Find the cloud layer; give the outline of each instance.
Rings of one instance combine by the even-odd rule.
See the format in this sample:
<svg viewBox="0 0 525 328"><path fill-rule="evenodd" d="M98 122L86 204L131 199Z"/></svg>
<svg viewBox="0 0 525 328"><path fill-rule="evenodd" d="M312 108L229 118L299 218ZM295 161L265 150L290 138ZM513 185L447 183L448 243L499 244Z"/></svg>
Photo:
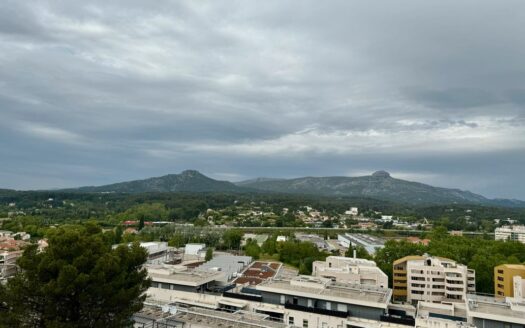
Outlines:
<svg viewBox="0 0 525 328"><path fill-rule="evenodd" d="M64 1L29 2L10 0L0 3L0 154L2 158L1 187L28 189L94 185L177 172L191 167L214 177L235 180L260 176L289 177L308 175L353 175L385 169L397 176L443 186L467 189L492 197L525 198L525 51L525 34L521 32L525 15L525 4L521 1L410 1L374 3L335 1L328 5L315 1L197 1L92 1L81 4Z"/></svg>

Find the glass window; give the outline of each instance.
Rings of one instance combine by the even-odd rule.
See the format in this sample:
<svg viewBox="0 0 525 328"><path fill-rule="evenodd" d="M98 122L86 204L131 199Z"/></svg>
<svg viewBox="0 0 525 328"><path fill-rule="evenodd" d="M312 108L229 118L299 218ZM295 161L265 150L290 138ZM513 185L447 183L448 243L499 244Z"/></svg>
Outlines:
<svg viewBox="0 0 525 328"><path fill-rule="evenodd" d="M308 320L304 319L303 320L303 328L308 328Z"/></svg>
<svg viewBox="0 0 525 328"><path fill-rule="evenodd" d="M291 317L290 315L289 320L289 325L293 325L294 323L294 317Z"/></svg>

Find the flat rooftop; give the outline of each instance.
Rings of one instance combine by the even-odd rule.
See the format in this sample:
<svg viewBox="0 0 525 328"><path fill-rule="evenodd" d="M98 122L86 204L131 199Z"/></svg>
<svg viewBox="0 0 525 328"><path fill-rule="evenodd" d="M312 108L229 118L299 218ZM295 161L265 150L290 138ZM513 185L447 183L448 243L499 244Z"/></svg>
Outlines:
<svg viewBox="0 0 525 328"><path fill-rule="evenodd" d="M243 284L256 285L262 282L275 276L278 270L281 268L282 264L277 262L255 261L245 270L241 276L234 281L237 284Z"/></svg>
<svg viewBox="0 0 525 328"><path fill-rule="evenodd" d="M223 277L223 273L219 272L207 271L195 271L191 270L185 271L178 271L172 270L165 268L155 268L154 266L153 270L148 270L148 274L151 279L155 282L159 282L175 284L179 285L192 286L199 286L212 281L220 279Z"/></svg>
<svg viewBox="0 0 525 328"><path fill-rule="evenodd" d="M490 297L467 294L468 304L468 309L470 316L480 317L491 316L496 316L501 317L503 321L507 320L509 322L525 324L525 303L519 303L511 301L501 300L491 297Z"/></svg>
<svg viewBox="0 0 525 328"><path fill-rule="evenodd" d="M226 276L228 280L230 279L238 273L240 273L246 266L252 262L252 257L248 256L222 255L220 255L215 257L209 261L196 268L196 270L201 271L209 271L211 270L223 272Z"/></svg>
<svg viewBox="0 0 525 328"><path fill-rule="evenodd" d="M372 286L356 284L348 284L344 283L316 281L316 279L304 277L299 277L292 280L278 280L274 279L263 282L256 287L257 290L293 295L309 297L319 299L325 299L350 304L361 304L365 303L370 306L385 308L387 307L392 291L388 289Z"/></svg>

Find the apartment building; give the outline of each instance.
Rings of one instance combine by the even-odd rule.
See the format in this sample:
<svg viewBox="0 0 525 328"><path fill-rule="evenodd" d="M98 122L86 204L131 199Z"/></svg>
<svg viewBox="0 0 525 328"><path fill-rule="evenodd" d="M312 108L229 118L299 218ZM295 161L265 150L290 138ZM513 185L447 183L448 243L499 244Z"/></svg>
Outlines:
<svg viewBox="0 0 525 328"><path fill-rule="evenodd" d="M459 264L452 260L440 257L433 257L426 255L421 256L408 256L394 261L393 268L393 299L397 301L403 301L413 303L420 301L431 302L457 302L464 301L467 293L471 293L475 292L475 272L464 265Z"/></svg>
<svg viewBox="0 0 525 328"><path fill-rule="evenodd" d="M525 285L525 283L521 283L525 278L525 265L515 264L502 264L494 268L494 288L496 297L514 297L519 295L515 295L515 287L517 288L518 294L521 294L521 286ZM515 281L516 279L518 286L516 286Z"/></svg>
<svg viewBox="0 0 525 328"><path fill-rule="evenodd" d="M313 262L312 276L327 278L339 282L367 285L371 285L386 288L388 287L388 276L378 268L375 262L369 260L357 258L351 258L339 256L328 256L325 261L317 261Z"/></svg>
<svg viewBox="0 0 525 328"><path fill-rule="evenodd" d="M512 226L503 226L495 229L495 240L505 240L518 241L522 243L525 243L525 226L521 225L516 225Z"/></svg>

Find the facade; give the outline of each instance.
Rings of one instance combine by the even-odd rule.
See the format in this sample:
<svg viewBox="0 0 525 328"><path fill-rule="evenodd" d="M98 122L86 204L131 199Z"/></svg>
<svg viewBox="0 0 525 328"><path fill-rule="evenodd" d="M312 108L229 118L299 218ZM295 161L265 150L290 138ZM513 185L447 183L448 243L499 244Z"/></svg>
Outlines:
<svg viewBox="0 0 525 328"><path fill-rule="evenodd" d="M515 276L519 284L525 277L525 265L513 264L502 264L494 268L494 289L496 297L515 297L514 288L514 282ZM519 286L516 290L520 291Z"/></svg>
<svg viewBox="0 0 525 328"><path fill-rule="evenodd" d="M522 243L525 243L525 226L521 225L516 225L512 226L503 226L495 229L495 240L505 240L518 241Z"/></svg>
<svg viewBox="0 0 525 328"><path fill-rule="evenodd" d="M394 300L415 303L419 301L434 302L460 302L465 300L466 294L475 292L475 272L464 265L458 264L454 261L449 259L425 255L423 256L408 256L394 261L393 268L393 294Z"/></svg>
<svg viewBox="0 0 525 328"><path fill-rule="evenodd" d="M370 285L384 288L388 288L388 276L378 268L375 262L370 260L337 256L328 256L325 261L314 261L313 264L312 275L315 276L331 279L338 282L355 284Z"/></svg>

